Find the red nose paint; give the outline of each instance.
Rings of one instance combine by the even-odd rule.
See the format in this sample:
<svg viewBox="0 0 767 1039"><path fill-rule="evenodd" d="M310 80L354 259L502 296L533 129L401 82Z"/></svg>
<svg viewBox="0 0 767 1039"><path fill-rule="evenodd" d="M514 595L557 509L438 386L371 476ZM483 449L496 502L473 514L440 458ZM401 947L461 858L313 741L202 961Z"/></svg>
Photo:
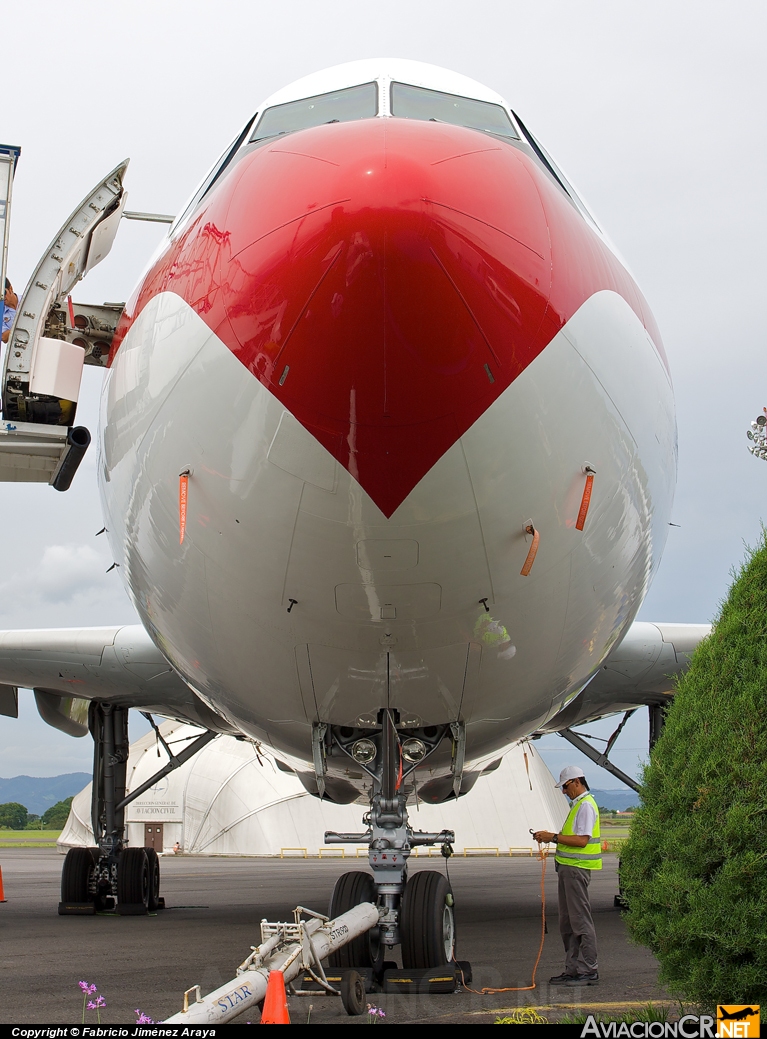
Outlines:
<svg viewBox="0 0 767 1039"><path fill-rule="evenodd" d="M179 293L241 361L360 483L388 518L435 463L529 365L586 298L603 288L619 291L643 318L647 309L627 273L558 188L525 150L465 128L403 119L371 119L312 128L254 148L229 171L147 277L120 324L113 351L147 301L162 290Z"/></svg>

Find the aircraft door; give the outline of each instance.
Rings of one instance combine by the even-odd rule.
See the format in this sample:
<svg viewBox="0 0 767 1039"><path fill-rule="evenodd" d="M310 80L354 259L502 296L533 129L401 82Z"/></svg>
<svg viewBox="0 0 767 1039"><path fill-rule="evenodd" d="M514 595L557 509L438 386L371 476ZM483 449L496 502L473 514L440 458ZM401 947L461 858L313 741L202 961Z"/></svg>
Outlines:
<svg viewBox="0 0 767 1039"><path fill-rule="evenodd" d="M84 199L63 225L38 264L20 299L3 365L2 378L3 417L6 421L68 426L73 425L83 363L101 363L104 352L100 346L97 358L86 358L92 353L90 316L74 322L66 300L74 287L111 249L127 197L122 183L128 164L127 159L105 177ZM122 308L87 308L107 312L101 319L100 339L108 346Z"/></svg>

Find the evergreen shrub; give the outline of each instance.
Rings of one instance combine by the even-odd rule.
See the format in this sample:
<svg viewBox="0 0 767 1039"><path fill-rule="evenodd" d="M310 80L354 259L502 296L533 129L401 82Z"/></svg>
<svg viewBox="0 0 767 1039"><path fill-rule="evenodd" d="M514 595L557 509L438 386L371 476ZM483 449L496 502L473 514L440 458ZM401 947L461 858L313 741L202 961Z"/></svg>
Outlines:
<svg viewBox="0 0 767 1039"><path fill-rule="evenodd" d="M767 538L763 530L760 544L751 551L736 578L712 632L695 651L688 672L680 679L662 732L643 775L642 799L621 857L621 880L628 906L626 918L631 937L652 949L660 963L662 980L679 996L702 1005L767 1003Z"/></svg>

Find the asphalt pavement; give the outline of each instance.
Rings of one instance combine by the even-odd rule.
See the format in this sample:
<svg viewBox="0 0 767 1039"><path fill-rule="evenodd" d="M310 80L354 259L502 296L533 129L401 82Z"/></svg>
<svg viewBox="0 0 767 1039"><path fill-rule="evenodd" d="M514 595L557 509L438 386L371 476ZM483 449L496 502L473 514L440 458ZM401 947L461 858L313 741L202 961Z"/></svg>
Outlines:
<svg viewBox="0 0 767 1039"><path fill-rule="evenodd" d="M297 903L325 912L336 876L345 869L364 868L364 861L234 858L162 857L162 889L168 908L157 915L142 917L58 917L57 912L62 855L52 849L5 849L0 858L7 902L0 905L0 1023L80 1024L82 1011L81 980L97 985L106 1002L101 1022L123 1024L135 1021L137 1007L158 1022L181 1009L184 991L197 983L207 993L234 976L237 966L260 940L260 919L289 920ZM524 1005L534 1006L553 1023L568 1013L669 1001L657 978L657 962L647 950L629 943L621 916L612 903L617 890L617 858L606 854L605 868L592 879L591 894L599 944L600 985L576 989L548 986L548 978L564 969L556 915L556 880L552 859L548 861L545 888L549 924L534 991L480 995L463 990L450 995L371 994L368 999L387 1013L383 1023L425 1022L492 1024L498 1016ZM474 989L528 986L539 943L541 866L537 858L455 858L448 865L455 895L459 958L472 962ZM367 1024L366 1017L349 1018L337 997L290 997L291 1021L306 1022L311 1003L311 1023ZM445 868L441 859L411 861L412 869ZM240 1021L259 1021L257 1008L242 1014ZM95 1011L86 1011L87 1019L96 1024Z"/></svg>

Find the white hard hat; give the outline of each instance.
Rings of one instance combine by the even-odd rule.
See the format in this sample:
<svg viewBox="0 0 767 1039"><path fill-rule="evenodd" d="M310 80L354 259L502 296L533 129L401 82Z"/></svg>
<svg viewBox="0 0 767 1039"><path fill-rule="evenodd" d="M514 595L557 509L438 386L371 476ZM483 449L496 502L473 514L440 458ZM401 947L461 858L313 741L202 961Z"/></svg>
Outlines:
<svg viewBox="0 0 767 1039"><path fill-rule="evenodd" d="M586 778L582 768L578 766L571 765L563 768L559 775L559 781L554 787L561 789L564 784L573 779L580 778Z"/></svg>

